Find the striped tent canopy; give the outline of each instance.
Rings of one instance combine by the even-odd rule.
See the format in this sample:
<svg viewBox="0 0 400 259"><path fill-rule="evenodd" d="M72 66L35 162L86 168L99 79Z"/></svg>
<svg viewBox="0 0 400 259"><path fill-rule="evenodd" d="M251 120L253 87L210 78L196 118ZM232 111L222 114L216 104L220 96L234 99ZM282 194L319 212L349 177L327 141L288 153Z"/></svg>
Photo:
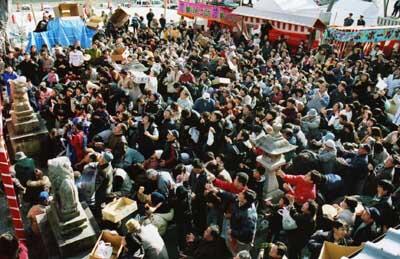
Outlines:
<svg viewBox="0 0 400 259"><path fill-rule="evenodd" d="M274 29L286 32L302 34L310 34L314 29L318 29L322 30L326 28L325 24L319 19L313 17L282 13L260 10L248 7L241 6L234 10L232 14L238 15L243 17L243 20L245 24L259 25L266 22L270 23Z"/></svg>

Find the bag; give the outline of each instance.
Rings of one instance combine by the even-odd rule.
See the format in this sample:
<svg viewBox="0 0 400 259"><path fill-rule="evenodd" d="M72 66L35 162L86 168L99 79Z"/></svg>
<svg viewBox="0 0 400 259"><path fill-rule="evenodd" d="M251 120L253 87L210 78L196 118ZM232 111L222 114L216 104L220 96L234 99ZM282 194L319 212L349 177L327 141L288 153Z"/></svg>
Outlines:
<svg viewBox="0 0 400 259"><path fill-rule="evenodd" d="M284 209L279 209L278 212L282 217L282 226L284 230L292 230L297 229L297 225L295 220L291 217L289 209L286 207L282 208Z"/></svg>

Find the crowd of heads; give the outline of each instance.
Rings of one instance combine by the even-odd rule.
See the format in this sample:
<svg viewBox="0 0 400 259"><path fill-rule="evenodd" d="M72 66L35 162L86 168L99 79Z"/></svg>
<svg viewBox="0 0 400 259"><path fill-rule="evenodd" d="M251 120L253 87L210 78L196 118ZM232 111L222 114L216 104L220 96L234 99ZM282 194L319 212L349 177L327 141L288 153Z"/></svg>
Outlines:
<svg viewBox="0 0 400 259"><path fill-rule="evenodd" d="M365 53L362 45L354 44L351 50L339 53L335 45L328 43L310 50L309 42L301 42L295 46L289 46L284 36L270 42L265 25L261 26L261 31L250 36L214 23L206 30L203 26L189 25L185 18L174 24L167 24L164 17L158 19L151 13L146 19L135 15L125 26L117 27L107 21L105 30L96 32L91 48L83 49L78 42L68 47L42 45L41 49L32 46L28 51L12 47L2 54L3 103L6 118L13 99L9 81L25 76L30 105L46 122L49 132L43 151L36 164L58 156L68 156L73 166L80 200L88 204L102 228L111 228L129 236L130 252L138 248L133 235L152 230L143 226L154 225L160 236L165 236L171 224L175 225L180 257L191 256L195 258L248 258L261 250L264 258L301 258L304 247L312 257L317 259L324 240L346 245L359 245L378 236L399 223L399 197L397 189L400 185L397 168L399 162L400 130L386 111L388 103L397 102L400 79L399 55L397 50L386 53L377 46ZM265 135L274 134L274 128L281 128L281 133L287 142L298 147L284 155L286 164L269 176L256 158L264 153L255 143ZM101 208L118 197L129 197L139 203L138 218L125 224L112 224L101 219ZM22 175L18 170L28 170L17 165L28 158L16 159L15 170L26 202L33 205L49 198L41 192L52 189L43 174ZM284 194L279 200L270 200L265 191L268 177L276 177ZM297 226L291 230L281 219L291 217ZM158 249L154 258L168 258L164 250ZM119 48L127 51L127 56L118 55ZM268 243L255 243L256 235ZM376 86L382 80L387 88Z"/></svg>

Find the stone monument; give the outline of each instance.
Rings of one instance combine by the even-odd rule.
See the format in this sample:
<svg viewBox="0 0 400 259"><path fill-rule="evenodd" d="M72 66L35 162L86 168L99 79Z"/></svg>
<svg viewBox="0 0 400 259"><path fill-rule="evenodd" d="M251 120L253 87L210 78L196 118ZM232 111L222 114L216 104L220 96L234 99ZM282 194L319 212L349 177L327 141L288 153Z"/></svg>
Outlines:
<svg viewBox="0 0 400 259"><path fill-rule="evenodd" d="M275 201L281 197L284 193L279 189L279 185L275 173L278 170L286 163L284 156L285 153L295 150L297 146L291 144L284 138L280 132L281 128L282 128L281 124L273 124L273 132L270 134L261 136L254 141L256 146L262 150L263 154L257 157L257 161L265 168L265 175L266 181L264 185L263 196L264 199L270 199Z"/></svg>
<svg viewBox="0 0 400 259"><path fill-rule="evenodd" d="M47 129L44 122L37 113L34 112L29 102L27 90L27 83L25 77L19 77L18 79L10 81L12 97L12 102L10 114L12 117L6 120L6 124L9 135L9 138L11 146L11 153L12 157L17 151L23 151L28 156L37 158L41 152L41 144L43 144L43 139L48 133Z"/></svg>
<svg viewBox="0 0 400 259"><path fill-rule="evenodd" d="M49 176L52 186L53 198L46 212L47 219L52 233L56 241L59 252L63 258L67 256L73 255L93 247L96 242L96 232L79 201L77 189L74 182L73 170L70 161L67 157L58 157L48 161Z"/></svg>

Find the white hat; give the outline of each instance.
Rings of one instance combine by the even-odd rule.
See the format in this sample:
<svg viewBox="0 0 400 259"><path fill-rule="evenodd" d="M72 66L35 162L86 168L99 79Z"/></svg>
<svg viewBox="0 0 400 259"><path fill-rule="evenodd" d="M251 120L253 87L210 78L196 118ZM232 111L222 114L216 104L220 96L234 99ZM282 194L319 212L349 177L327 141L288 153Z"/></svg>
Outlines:
<svg viewBox="0 0 400 259"><path fill-rule="evenodd" d="M15 155L15 160L18 161L26 158L26 154L25 156L24 152L20 151L21 152L17 152Z"/></svg>
<svg viewBox="0 0 400 259"><path fill-rule="evenodd" d="M210 94L208 92L204 92L206 93L203 93L202 97L204 98L202 99L210 99Z"/></svg>
<svg viewBox="0 0 400 259"><path fill-rule="evenodd" d="M335 142L332 140L330 139L324 142L325 147L326 146L333 149L335 148Z"/></svg>

